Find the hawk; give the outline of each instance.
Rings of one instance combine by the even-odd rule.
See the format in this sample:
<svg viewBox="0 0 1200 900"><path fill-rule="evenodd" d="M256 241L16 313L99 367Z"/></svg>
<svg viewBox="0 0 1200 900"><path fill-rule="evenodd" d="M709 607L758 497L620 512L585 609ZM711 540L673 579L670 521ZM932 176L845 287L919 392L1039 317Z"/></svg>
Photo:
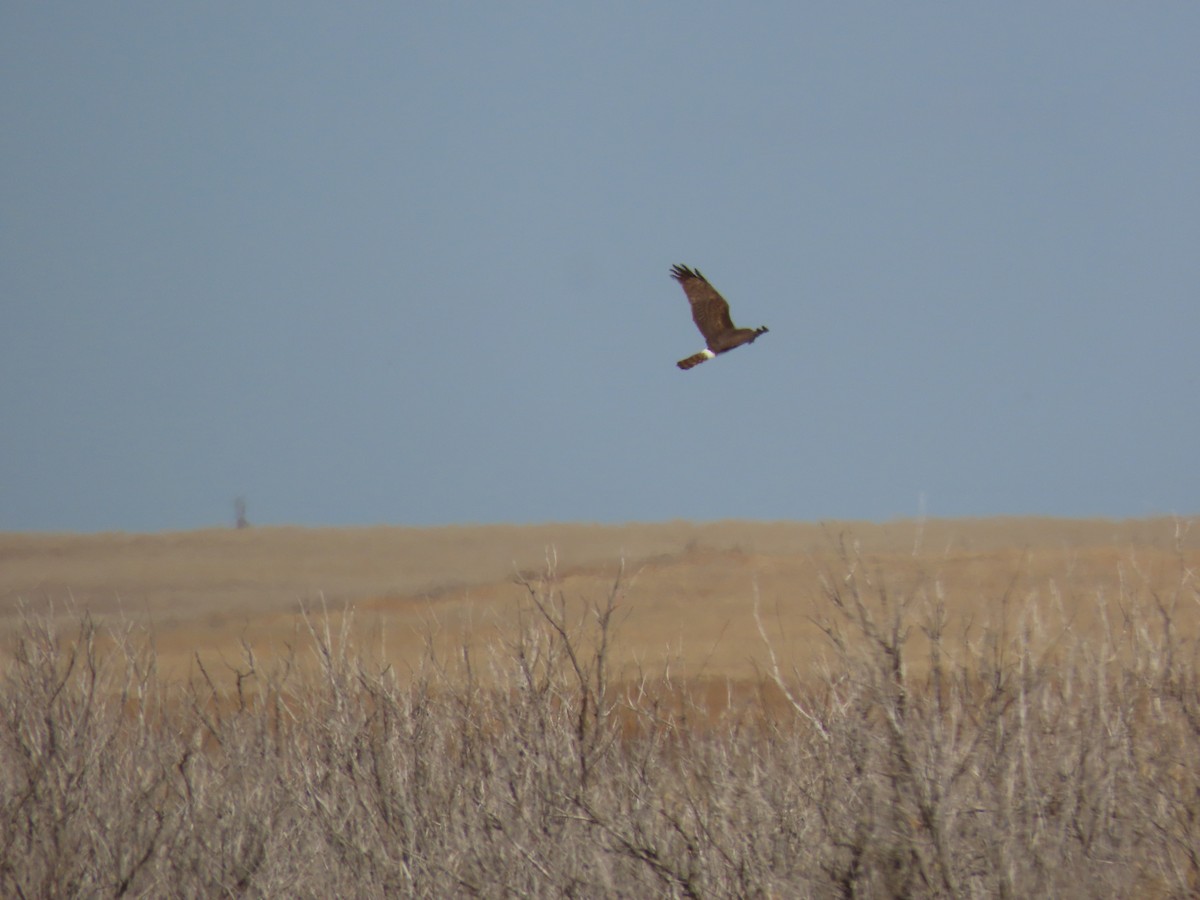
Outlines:
<svg viewBox="0 0 1200 900"><path fill-rule="evenodd" d="M671 274L681 285L691 305L693 320L706 341L706 349L676 363L680 369L687 370L719 354L727 352L741 345L751 343L769 330L766 326L753 329L735 327L730 316L729 305L700 272L677 264L672 267Z"/></svg>

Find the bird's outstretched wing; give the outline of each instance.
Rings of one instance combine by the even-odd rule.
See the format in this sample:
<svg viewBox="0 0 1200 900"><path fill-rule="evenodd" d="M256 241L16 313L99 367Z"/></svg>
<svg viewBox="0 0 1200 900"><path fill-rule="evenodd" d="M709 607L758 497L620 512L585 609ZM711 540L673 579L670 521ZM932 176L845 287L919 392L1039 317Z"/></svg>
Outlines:
<svg viewBox="0 0 1200 900"><path fill-rule="evenodd" d="M677 264L672 267L672 275L681 285L690 303L694 322L705 339L711 345L717 337L734 328L728 303L700 272Z"/></svg>

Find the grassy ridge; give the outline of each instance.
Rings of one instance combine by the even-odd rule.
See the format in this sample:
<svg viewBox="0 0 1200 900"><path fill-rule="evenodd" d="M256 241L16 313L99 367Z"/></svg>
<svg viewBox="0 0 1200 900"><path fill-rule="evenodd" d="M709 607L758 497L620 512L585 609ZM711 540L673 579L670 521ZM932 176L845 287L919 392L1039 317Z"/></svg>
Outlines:
<svg viewBox="0 0 1200 900"><path fill-rule="evenodd" d="M1187 896L1200 889L1200 705L1194 622L1199 595L1191 556L1179 553L1170 579L1129 568L1104 583L1068 565L1036 592L1016 588L982 599L933 569L891 567L846 543L795 589L816 593L803 621L816 635L801 661L778 638L790 611L762 601L743 610L761 645L757 677L682 679L670 662L640 667L622 649L637 633L622 579L588 594L552 569L515 586L521 595L509 629L451 652L431 632L419 660L405 674L363 641L350 616L309 613L288 652L261 659L250 643L219 672L200 658L188 679L159 679L155 643L132 621L102 627L85 614L71 621L29 610L17 626L0 696L0 894L7 896L728 896Z"/></svg>

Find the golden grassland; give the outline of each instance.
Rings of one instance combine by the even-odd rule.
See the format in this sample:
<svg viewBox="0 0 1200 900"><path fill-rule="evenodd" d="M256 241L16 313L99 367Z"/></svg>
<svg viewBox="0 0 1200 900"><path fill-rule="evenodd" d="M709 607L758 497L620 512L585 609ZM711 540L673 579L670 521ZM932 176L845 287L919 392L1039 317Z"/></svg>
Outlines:
<svg viewBox="0 0 1200 900"><path fill-rule="evenodd" d="M1185 520L1091 521L996 519L889 523L751 523L319 530L275 528L151 535L0 535L0 892L0 896L136 896L1179 897L1200 895L1200 581L1200 537Z"/></svg>
<svg viewBox="0 0 1200 900"><path fill-rule="evenodd" d="M827 611L823 585L857 567L896 596L943 597L952 626L979 623L1015 627L1032 605L1049 604L1080 633L1097 626L1103 597L1175 595L1200 571L1200 530L1175 517L1119 521L1024 518L998 519L809 523L735 521L620 525L556 524L525 526L216 529L162 534L0 534L0 652L23 607L73 618L84 609L104 623L121 616L147 625L154 638L160 672L183 676L201 659L213 673L231 672L247 646L261 662L288 651L304 628L301 610L353 613L352 633L360 648L373 648L403 673L432 647L445 659L513 638L528 591L520 579L541 580L552 570L559 595L581 610L617 591L618 643L613 661L621 671L671 672L692 679L745 679L763 671L769 659L764 635L788 672L820 664L828 645L819 627ZM1195 602L1176 609L1176 628L1195 628Z"/></svg>

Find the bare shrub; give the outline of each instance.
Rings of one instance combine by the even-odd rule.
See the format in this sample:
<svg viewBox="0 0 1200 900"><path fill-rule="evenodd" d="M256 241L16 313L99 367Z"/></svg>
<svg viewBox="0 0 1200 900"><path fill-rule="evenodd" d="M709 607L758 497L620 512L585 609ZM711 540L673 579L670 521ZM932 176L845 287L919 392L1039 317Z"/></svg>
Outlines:
<svg viewBox="0 0 1200 900"><path fill-rule="evenodd" d="M1135 572L1124 571L1112 592L1088 598L1100 626L1077 632L1072 612L1083 600L1011 590L1002 597L947 598L935 575L895 586L850 546L824 581L825 668L787 670L764 636L765 672L756 685L729 685L723 699L704 684L673 681L669 672L619 679L611 661L624 609L621 577L600 601L565 596L552 568L528 581L515 638L446 661L430 649L405 679L352 644L349 614L307 613L304 637L290 656L264 667L249 648L221 679L200 659L186 682L159 678L152 639L129 625L106 631L83 613L70 634L59 633L51 616L26 613L0 691L0 894L7 896L574 896L747 897L1188 896L1200 887L1200 702L1195 639L1178 625L1199 597L1186 568L1170 597L1146 591Z"/></svg>

